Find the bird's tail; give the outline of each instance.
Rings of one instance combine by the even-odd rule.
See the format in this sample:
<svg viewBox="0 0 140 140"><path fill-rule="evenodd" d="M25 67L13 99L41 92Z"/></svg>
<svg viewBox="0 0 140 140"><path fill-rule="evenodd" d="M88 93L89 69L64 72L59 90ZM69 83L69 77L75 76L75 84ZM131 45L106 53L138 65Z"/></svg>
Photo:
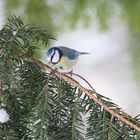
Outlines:
<svg viewBox="0 0 140 140"><path fill-rule="evenodd" d="M80 55L90 54L92 53L84 52L80 52Z"/></svg>

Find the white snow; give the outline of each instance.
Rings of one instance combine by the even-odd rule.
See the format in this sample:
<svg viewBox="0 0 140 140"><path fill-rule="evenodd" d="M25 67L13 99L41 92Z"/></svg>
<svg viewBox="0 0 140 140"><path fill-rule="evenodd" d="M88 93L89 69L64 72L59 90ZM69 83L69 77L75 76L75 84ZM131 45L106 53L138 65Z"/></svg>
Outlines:
<svg viewBox="0 0 140 140"><path fill-rule="evenodd" d="M9 115L6 111L5 109L0 109L0 122L3 123L7 122L9 119Z"/></svg>

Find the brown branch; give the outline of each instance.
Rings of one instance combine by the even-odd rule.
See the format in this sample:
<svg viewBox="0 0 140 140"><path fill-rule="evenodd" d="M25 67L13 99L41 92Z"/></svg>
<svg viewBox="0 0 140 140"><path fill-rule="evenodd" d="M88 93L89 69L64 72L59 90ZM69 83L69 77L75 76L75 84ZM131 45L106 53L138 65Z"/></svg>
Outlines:
<svg viewBox="0 0 140 140"><path fill-rule="evenodd" d="M110 140L111 138L111 132L112 124L114 117L112 114L110 121L109 128L108 139Z"/></svg>
<svg viewBox="0 0 140 140"><path fill-rule="evenodd" d="M128 117L126 114L125 116L123 112L121 116L121 112L118 113L114 110L108 106L99 99L94 95L93 95L95 91L88 91L90 90L86 88L79 84L77 81L70 77L62 73L56 71L55 74L57 77L61 78L71 84L75 86L85 93L86 95L90 97L90 99L91 99L103 108L113 116L117 118L124 123L128 125L132 128L140 132L140 127L130 121L131 119L132 118L128 119ZM42 68L45 69L47 69L48 72L52 72L53 69L47 65L41 62L35 60L31 58L28 58L28 60L36 64Z"/></svg>

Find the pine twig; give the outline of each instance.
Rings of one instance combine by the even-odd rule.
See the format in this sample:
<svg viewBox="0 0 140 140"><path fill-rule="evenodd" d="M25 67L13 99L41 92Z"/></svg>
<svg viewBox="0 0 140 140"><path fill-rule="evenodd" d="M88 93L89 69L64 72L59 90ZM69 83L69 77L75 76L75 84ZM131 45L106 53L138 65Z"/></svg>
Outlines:
<svg viewBox="0 0 140 140"><path fill-rule="evenodd" d="M6 126L4 124L4 131L6 139L6 140L10 140L7 133Z"/></svg>
<svg viewBox="0 0 140 140"><path fill-rule="evenodd" d="M2 103L3 90L3 80L1 75L0 78L0 108Z"/></svg>
<svg viewBox="0 0 140 140"><path fill-rule="evenodd" d="M0 98L3 94L3 89L2 91L3 87L3 84L2 77L0 77Z"/></svg>
<svg viewBox="0 0 140 140"><path fill-rule="evenodd" d="M111 132L112 124L114 117L112 114L110 121L109 128L108 139L111 140L110 135L111 137Z"/></svg>
<svg viewBox="0 0 140 140"><path fill-rule="evenodd" d="M87 96L103 108L113 116L117 118L122 122L126 124L132 128L138 131L139 133L140 131L140 127L130 121L132 119L130 118L126 115L125 116L122 112L122 115L111 108L104 103L93 94L95 94L95 90L91 92L91 90L89 91L90 90L86 88L79 84L77 81L70 77L64 74L57 71L56 70L55 75L60 78L61 78L71 84L75 86L85 93ZM53 69L49 66L48 65L38 61L31 58L27 58L28 60L29 61L36 64L43 69L47 69L48 72L52 72Z"/></svg>

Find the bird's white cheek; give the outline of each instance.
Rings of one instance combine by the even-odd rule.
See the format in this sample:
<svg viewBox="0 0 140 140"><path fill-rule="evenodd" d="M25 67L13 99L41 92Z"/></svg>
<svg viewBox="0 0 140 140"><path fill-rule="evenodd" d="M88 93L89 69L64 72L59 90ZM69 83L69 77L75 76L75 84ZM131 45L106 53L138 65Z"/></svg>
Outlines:
<svg viewBox="0 0 140 140"><path fill-rule="evenodd" d="M60 56L58 51L55 51L55 55L53 57L51 61L53 62L51 63L58 63L60 59Z"/></svg>

